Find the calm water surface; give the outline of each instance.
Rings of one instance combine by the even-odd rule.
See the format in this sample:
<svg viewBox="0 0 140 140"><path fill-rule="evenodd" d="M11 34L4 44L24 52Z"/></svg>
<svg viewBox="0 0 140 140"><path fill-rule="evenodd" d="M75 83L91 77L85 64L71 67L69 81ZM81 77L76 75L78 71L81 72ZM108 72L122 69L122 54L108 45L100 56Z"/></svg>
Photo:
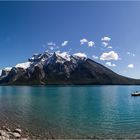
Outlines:
<svg viewBox="0 0 140 140"><path fill-rule="evenodd" d="M136 90L140 90L140 86L53 86L45 87L15 86L0 86L0 121L5 121L10 124L22 126L22 127L27 129L31 134L36 135L40 135L40 137L45 137L53 135L56 138L84 138L92 136L96 136L108 138L140 138L140 97L131 97L131 92Z"/></svg>

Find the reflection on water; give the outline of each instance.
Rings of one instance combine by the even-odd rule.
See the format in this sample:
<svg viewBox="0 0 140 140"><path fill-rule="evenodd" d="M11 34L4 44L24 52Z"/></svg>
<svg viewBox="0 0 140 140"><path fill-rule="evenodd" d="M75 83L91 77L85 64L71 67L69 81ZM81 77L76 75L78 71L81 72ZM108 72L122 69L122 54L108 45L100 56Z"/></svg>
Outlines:
<svg viewBox="0 0 140 140"><path fill-rule="evenodd" d="M109 138L116 137L123 137L128 138L132 137L135 138L140 136L140 122L139 118L140 114L140 97L131 97L131 91L139 90L139 86L63 86L65 87L59 86L39 87L21 86L0 86L0 121L6 120L7 123L15 125L19 125L27 129L30 133L34 135L38 132L40 136L45 137L49 135L52 135L57 138L62 138L66 137L73 138L82 138L86 136L97 136Z"/></svg>

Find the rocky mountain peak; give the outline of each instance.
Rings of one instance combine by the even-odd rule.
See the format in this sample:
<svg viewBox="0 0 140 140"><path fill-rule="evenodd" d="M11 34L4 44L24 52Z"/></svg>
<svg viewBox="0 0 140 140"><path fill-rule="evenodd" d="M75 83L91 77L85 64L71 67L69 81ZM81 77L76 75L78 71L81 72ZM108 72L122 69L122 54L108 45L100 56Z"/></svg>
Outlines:
<svg viewBox="0 0 140 140"><path fill-rule="evenodd" d="M24 84L26 85L31 84L29 85L37 84L35 85L44 84L140 84L140 80L137 80L121 76L117 74L111 70L100 64L86 57L86 55L79 53L72 55L66 52L62 52L58 51L53 53L47 51L41 54L35 54L26 62L17 64L17 65L12 68L8 69L3 69L2 72L2 76L0 76L0 84Z"/></svg>

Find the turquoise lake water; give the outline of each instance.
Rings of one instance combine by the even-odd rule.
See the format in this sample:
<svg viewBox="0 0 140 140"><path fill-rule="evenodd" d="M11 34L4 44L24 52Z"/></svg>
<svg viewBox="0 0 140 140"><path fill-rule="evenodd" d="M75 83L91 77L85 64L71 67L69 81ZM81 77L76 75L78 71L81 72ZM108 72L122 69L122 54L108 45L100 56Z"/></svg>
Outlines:
<svg viewBox="0 0 140 140"><path fill-rule="evenodd" d="M108 138L140 138L140 97L131 97L131 92L138 90L140 90L140 86L54 86L42 87L20 86L0 86L0 121L5 121L10 124L22 126L22 127L27 129L30 133L34 135L38 135L43 138L44 137L52 136L56 138L85 138L94 136Z"/></svg>

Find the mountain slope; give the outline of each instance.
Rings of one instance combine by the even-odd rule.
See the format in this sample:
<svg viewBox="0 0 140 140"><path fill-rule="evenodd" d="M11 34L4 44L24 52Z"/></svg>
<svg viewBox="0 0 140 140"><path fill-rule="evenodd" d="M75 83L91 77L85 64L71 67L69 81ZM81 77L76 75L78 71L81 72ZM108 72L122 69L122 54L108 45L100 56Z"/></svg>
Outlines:
<svg viewBox="0 0 140 140"><path fill-rule="evenodd" d="M76 55L70 55L65 52L61 53L62 52L56 52L52 53L46 52L42 54L35 54L28 60L29 61L24 63L18 64L14 67L8 69L4 69L2 70L2 74L0 77L0 84L5 85L38 85L59 84L102 84L106 85L113 84L140 84L140 80L137 80L125 77L117 74L111 70L100 64L90 59Z"/></svg>

